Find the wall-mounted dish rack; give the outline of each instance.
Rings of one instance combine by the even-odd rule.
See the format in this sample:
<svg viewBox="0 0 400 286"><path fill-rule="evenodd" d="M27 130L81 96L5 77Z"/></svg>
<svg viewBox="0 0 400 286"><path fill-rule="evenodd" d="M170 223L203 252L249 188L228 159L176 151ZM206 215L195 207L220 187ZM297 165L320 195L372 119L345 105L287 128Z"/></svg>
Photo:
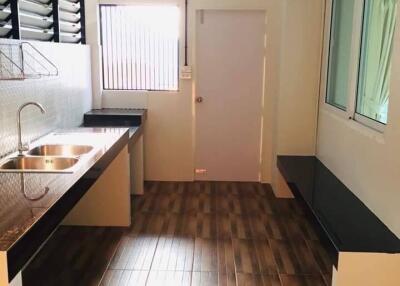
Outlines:
<svg viewBox="0 0 400 286"><path fill-rule="evenodd" d="M86 43L85 34L85 21L84 0L0 0L0 38L8 38L24 40L33 40L48 41L68 43Z"/></svg>
<svg viewBox="0 0 400 286"><path fill-rule="evenodd" d="M0 44L0 80L18 80L31 79L58 75L58 69L52 62L30 43L26 42L21 42L19 43L12 43Z"/></svg>

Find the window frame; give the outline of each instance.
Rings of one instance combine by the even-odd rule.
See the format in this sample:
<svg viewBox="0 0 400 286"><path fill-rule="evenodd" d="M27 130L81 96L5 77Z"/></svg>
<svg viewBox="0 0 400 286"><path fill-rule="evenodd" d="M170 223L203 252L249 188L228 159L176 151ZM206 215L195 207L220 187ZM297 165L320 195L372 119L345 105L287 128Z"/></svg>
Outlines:
<svg viewBox="0 0 400 286"><path fill-rule="evenodd" d="M129 7L136 6L169 6L177 7L181 15L181 7L178 3L174 3L167 1L166 3L157 1L150 4L146 2L124 3L125 2L120 3L117 1L112 1L108 0L104 1L100 0L97 5L98 21L98 27L97 25L98 32L100 60L99 63L101 67L101 76L100 80L102 93L125 92L135 92L140 93L144 92L165 93L179 93L181 88L180 75L181 53L182 55L181 47L181 43L182 17L183 16L179 15L179 20L180 24L178 29L177 52L177 90L159 89L131 89L105 88L104 67L103 42L102 29L103 29L102 16L102 12L101 10L102 6L125 6Z"/></svg>
<svg viewBox="0 0 400 286"><path fill-rule="evenodd" d="M361 56L364 16L365 4L366 0L355 0L355 4L353 18L353 37L352 37L349 73L350 74L348 86L346 111L328 102L328 79L330 67L331 30L334 19L333 2L337 0L327 0L325 8L325 17L323 41L322 66L321 74L320 95L320 105L324 109L346 120L351 120L351 121L369 128L380 133L384 133L387 124L372 119L356 112L357 102L359 78L359 72Z"/></svg>

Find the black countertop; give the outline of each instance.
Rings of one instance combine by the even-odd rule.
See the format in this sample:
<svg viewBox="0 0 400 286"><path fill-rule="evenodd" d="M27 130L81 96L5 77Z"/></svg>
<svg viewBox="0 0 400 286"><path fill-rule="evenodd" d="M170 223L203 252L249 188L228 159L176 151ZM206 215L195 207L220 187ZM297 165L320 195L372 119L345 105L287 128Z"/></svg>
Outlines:
<svg viewBox="0 0 400 286"><path fill-rule="evenodd" d="M90 116L91 115L111 116L137 116L146 117L147 113L147 109L127 109L109 108L105 108L103 109L94 109L85 113L85 114Z"/></svg>
<svg viewBox="0 0 400 286"><path fill-rule="evenodd" d="M67 136L72 133L76 141L84 145L92 140L96 141L94 153L81 161L79 166L74 173L0 173L0 252L6 252L7 256L9 276L10 281L18 273L40 246L52 233L68 213L94 183L116 156L129 141L127 128L79 128L67 131L63 130L54 135L61 136Z"/></svg>
<svg viewBox="0 0 400 286"><path fill-rule="evenodd" d="M125 127L129 128L129 134L130 142L133 143L143 134L144 124L147 118L147 109L127 109L107 108L105 109L96 109L89 111L84 114L84 121L83 125L87 127Z"/></svg>
<svg viewBox="0 0 400 286"><path fill-rule="evenodd" d="M387 253L400 253L400 241L361 200L356 197L339 179L314 156L278 156L278 167L287 182L293 191L302 197L308 205L318 220L333 243L338 252L364 252ZM376 194L379 195L379 189Z"/></svg>
<svg viewBox="0 0 400 286"><path fill-rule="evenodd" d="M147 118L147 110L143 109L96 109L88 112L84 114L84 126L89 127L99 126L106 127L115 127L119 126L130 127L142 127ZM141 132L141 130L138 131Z"/></svg>

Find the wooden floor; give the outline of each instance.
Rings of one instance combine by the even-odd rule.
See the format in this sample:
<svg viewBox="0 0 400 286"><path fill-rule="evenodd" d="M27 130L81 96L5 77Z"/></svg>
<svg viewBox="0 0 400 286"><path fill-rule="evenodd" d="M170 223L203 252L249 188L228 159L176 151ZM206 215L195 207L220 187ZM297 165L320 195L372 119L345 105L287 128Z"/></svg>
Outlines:
<svg viewBox="0 0 400 286"><path fill-rule="evenodd" d="M149 182L146 186L146 195L141 197L133 197L133 225L130 229L70 227L61 227L30 265L23 273L24 285L98 285L101 275L105 272L100 285L169 285L173 286L177 285L232 285L315 286L330 285L330 280L332 265L324 249L307 219L302 205L294 200L275 198L269 186L253 183L171 183Z"/></svg>

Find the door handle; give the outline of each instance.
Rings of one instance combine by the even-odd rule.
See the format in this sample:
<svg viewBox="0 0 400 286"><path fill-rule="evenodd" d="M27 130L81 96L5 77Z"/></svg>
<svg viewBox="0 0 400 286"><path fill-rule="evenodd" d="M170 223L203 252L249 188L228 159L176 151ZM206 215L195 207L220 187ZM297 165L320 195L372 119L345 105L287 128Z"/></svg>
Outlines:
<svg viewBox="0 0 400 286"><path fill-rule="evenodd" d="M196 100L197 103L202 103L203 101L203 97L197 97Z"/></svg>

